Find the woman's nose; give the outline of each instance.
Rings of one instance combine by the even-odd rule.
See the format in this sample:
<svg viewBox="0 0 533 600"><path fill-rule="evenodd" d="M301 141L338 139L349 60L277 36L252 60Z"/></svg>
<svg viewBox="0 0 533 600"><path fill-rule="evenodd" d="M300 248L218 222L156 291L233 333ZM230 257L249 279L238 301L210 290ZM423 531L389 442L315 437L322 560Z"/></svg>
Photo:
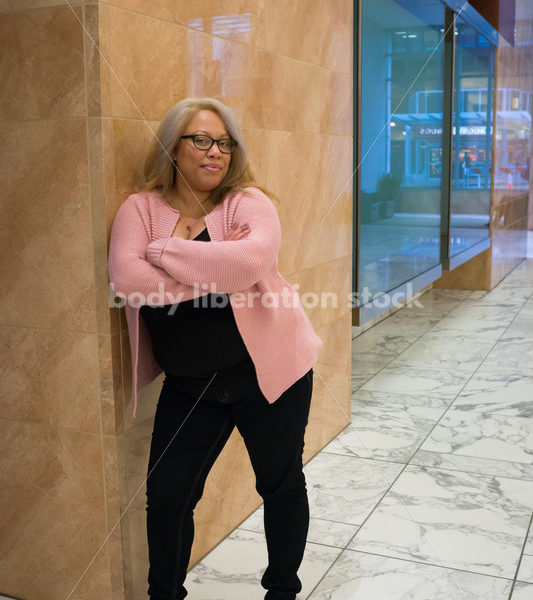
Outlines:
<svg viewBox="0 0 533 600"><path fill-rule="evenodd" d="M215 142L207 152L207 156L219 156L221 153L217 143Z"/></svg>

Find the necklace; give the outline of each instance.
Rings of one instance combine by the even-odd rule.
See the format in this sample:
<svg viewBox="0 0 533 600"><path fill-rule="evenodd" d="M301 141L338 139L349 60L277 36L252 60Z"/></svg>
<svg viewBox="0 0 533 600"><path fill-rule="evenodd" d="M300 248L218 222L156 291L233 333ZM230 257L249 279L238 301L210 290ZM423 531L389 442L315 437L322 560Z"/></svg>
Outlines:
<svg viewBox="0 0 533 600"><path fill-rule="evenodd" d="M186 225L187 236L186 239L189 240L191 233L191 227L190 225Z"/></svg>

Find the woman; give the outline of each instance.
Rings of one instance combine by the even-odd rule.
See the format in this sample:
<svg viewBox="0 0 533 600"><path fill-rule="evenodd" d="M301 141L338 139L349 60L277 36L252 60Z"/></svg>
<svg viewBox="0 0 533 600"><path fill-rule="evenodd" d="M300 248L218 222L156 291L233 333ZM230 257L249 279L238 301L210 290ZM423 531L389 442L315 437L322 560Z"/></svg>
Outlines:
<svg viewBox="0 0 533 600"><path fill-rule="evenodd" d="M193 537L193 509L201 498L206 476L236 425L243 438L256 476L256 489L263 499L268 566L261 580L268 600L293 600L302 587L297 575L305 547L309 518L302 455L312 389L312 368L321 345L293 289L276 270L281 228L276 211L268 197L254 185L241 134L226 106L213 99L185 99L173 107L162 122L145 165L144 191L130 196L119 209L112 229L109 262L110 280L116 294L125 299L133 364L133 395L162 371L166 373L155 416L147 479L147 525L150 564L148 593L152 600L177 600L188 595L184 585Z"/></svg>

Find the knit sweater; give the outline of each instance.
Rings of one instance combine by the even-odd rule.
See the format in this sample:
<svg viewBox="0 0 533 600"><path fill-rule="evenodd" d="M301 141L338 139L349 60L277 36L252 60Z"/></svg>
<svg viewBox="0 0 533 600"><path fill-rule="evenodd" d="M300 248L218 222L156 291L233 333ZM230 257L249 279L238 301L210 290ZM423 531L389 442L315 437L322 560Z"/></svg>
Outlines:
<svg viewBox="0 0 533 600"><path fill-rule="evenodd" d="M192 299L210 293L228 293L238 329L255 366L260 389L270 404L312 367L322 344L305 313L295 289L285 281L278 271L277 259L281 237L281 230L276 210L268 197L256 188L247 188L241 192L228 196L204 218L211 241L204 243L171 236L180 216L156 191L133 194L121 205L113 224L110 243L109 268L111 287L116 295L124 299L132 359L132 395L135 413L137 402L137 392L150 383L161 371L154 359L149 333L140 312L140 305L165 305ZM225 236L234 224L251 226L249 233L241 240L224 241Z"/></svg>

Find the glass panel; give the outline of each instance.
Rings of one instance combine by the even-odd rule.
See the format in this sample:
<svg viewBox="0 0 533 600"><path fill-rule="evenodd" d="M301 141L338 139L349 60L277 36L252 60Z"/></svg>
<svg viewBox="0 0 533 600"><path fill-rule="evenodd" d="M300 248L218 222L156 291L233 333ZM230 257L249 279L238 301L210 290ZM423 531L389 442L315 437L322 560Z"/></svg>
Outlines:
<svg viewBox="0 0 533 600"><path fill-rule="evenodd" d="M444 5L438 0L362 0L361 182L360 199L361 212L360 251L360 292L363 302L388 291L439 264L440 260L440 202L441 196L443 43L439 44L444 32Z"/></svg>
<svg viewBox="0 0 533 600"><path fill-rule="evenodd" d="M456 22L455 74L454 121L452 136L452 186L450 206L450 240L449 257L453 256L469 248L489 236L489 211L491 178L492 114L493 46L469 24L459 17Z"/></svg>

